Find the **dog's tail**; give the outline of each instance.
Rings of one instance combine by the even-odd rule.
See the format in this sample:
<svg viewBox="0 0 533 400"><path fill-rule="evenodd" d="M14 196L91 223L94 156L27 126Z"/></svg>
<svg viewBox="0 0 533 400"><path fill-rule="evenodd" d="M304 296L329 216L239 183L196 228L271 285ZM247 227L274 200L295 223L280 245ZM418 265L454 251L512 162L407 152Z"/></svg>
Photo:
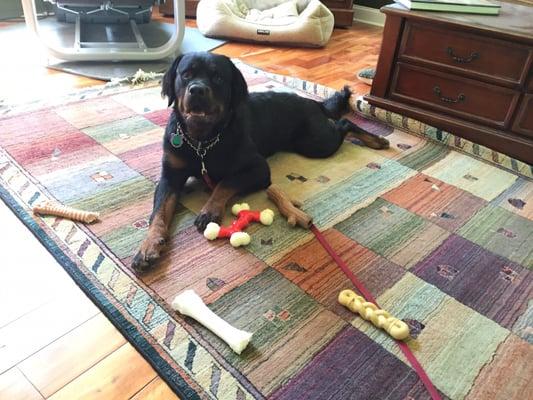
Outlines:
<svg viewBox="0 0 533 400"><path fill-rule="evenodd" d="M340 119L342 115L347 113L350 109L349 104L349 100L352 94L351 89L346 85L342 90L338 91L332 96L327 99L321 103L322 108L327 117L336 120Z"/></svg>

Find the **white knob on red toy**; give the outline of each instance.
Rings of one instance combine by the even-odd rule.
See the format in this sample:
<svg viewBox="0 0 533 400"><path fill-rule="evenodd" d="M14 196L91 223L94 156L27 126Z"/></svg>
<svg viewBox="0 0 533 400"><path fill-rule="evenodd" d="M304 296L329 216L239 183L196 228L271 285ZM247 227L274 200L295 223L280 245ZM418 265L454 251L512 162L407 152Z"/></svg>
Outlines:
<svg viewBox="0 0 533 400"><path fill-rule="evenodd" d="M250 208L248 204L246 203L242 203L238 204L234 204L232 208L232 214L236 216L237 216L240 211L245 210L250 210Z"/></svg>
<svg viewBox="0 0 533 400"><path fill-rule="evenodd" d="M260 212L260 222L264 225L271 225L273 222L274 216L274 212L270 209L266 209Z"/></svg>
<svg viewBox="0 0 533 400"><path fill-rule="evenodd" d="M210 222L206 227L203 234L205 238L209 240L213 240L217 238L220 230L220 226L216 223L214 222Z"/></svg>
<svg viewBox="0 0 533 400"><path fill-rule="evenodd" d="M230 238L230 242L233 247L237 247L249 244L251 240L250 236L245 232L236 232L232 234Z"/></svg>

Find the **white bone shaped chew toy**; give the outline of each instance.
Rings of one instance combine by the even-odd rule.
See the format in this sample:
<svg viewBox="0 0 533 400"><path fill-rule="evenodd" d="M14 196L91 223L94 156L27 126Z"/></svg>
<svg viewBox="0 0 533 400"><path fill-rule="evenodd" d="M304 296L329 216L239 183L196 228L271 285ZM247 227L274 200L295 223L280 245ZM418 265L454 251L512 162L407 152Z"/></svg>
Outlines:
<svg viewBox="0 0 533 400"><path fill-rule="evenodd" d="M384 330L395 339L399 340L403 340L409 337L410 332L409 327L406 323L390 315L387 311L380 309L372 302L368 302L361 296L352 291L347 289L340 292L338 298L338 302L353 312L360 314L362 318L371 322L377 327Z"/></svg>
<svg viewBox="0 0 533 400"><path fill-rule="evenodd" d="M251 240L249 234L243 231L250 222L259 222L265 225L271 225L274 217L274 213L271 209L266 209L260 212L258 211L250 211L249 205L245 202L240 204L235 204L232 208L232 213L237 216L237 219L228 227L221 226L211 221L206 227L204 231L204 236L209 240L213 240L219 238L230 238L230 242L233 247L237 247L249 244Z"/></svg>
<svg viewBox="0 0 533 400"><path fill-rule="evenodd" d="M210 330L228 344L235 353L240 354L247 346L253 334L249 332L237 329L221 318L208 308L200 297L192 290L185 290L174 298L171 305L173 309L194 319Z"/></svg>

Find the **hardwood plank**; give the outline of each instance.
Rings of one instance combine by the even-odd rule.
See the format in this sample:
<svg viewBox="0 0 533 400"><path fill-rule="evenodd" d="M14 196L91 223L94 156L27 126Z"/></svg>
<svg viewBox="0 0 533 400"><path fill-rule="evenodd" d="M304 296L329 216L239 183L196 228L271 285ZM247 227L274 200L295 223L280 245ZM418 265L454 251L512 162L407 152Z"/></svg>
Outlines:
<svg viewBox="0 0 533 400"><path fill-rule="evenodd" d="M95 305L76 287L76 291L71 290L9 324L0 330L0 366L0 372L7 370L53 341L70 331L99 312Z"/></svg>
<svg viewBox="0 0 533 400"><path fill-rule="evenodd" d="M13 400L40 400L44 398L41 395L24 376L19 369L15 367L0 375L0 399Z"/></svg>
<svg viewBox="0 0 533 400"><path fill-rule="evenodd" d="M156 377L156 373L152 368L137 352L128 342L90 369L68 384L49 398L52 400L69 400L73 399L102 400L127 399L136 393L140 390Z"/></svg>
<svg viewBox="0 0 533 400"><path fill-rule="evenodd" d="M62 268L58 268L57 262L51 255L25 227L4 203L0 201L0 221L2 221L2 229L0 233L0 254L2 254L2 265L6 266L2 271L2 278L0 282L0 304L2 304L2 310L0 314L0 329L21 317L54 299L67 288L75 288L75 285L66 272ZM30 251L13 251L13 249L20 249L21 243ZM54 286L54 290L49 289Z"/></svg>
<svg viewBox="0 0 533 400"><path fill-rule="evenodd" d="M75 329L22 362L19 367L30 382L47 398L71 381L126 343L125 339L106 318L101 312Z"/></svg>
<svg viewBox="0 0 533 400"><path fill-rule="evenodd" d="M167 400L180 399L168 386L160 377L157 377L153 380L146 386L134 396L130 400Z"/></svg>

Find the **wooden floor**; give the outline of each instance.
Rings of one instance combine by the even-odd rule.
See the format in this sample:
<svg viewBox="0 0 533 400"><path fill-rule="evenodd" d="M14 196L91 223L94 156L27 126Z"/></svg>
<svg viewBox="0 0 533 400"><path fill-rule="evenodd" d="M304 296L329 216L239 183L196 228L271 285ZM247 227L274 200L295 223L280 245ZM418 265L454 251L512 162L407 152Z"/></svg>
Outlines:
<svg viewBox="0 0 533 400"><path fill-rule="evenodd" d="M0 296L0 399L12 400L27 399L137 399L172 399L176 398L157 374L70 279L60 266L8 209L0 202L0 263L1 267ZM333 87L340 87L348 83L357 93L366 93L369 88L357 80L355 72L376 62L381 40L381 28L357 24L353 28L334 31L331 41L325 49L297 49L234 43L229 43L219 48L216 52L240 59L247 63L273 72L295 76ZM0 87L4 98L22 100L28 95L54 96L97 84L102 82L49 70L42 66L43 54L31 51L31 43L24 47L19 40L14 46L27 49L13 58L4 57L0 64ZM187 25L194 26L194 21L188 20Z"/></svg>

